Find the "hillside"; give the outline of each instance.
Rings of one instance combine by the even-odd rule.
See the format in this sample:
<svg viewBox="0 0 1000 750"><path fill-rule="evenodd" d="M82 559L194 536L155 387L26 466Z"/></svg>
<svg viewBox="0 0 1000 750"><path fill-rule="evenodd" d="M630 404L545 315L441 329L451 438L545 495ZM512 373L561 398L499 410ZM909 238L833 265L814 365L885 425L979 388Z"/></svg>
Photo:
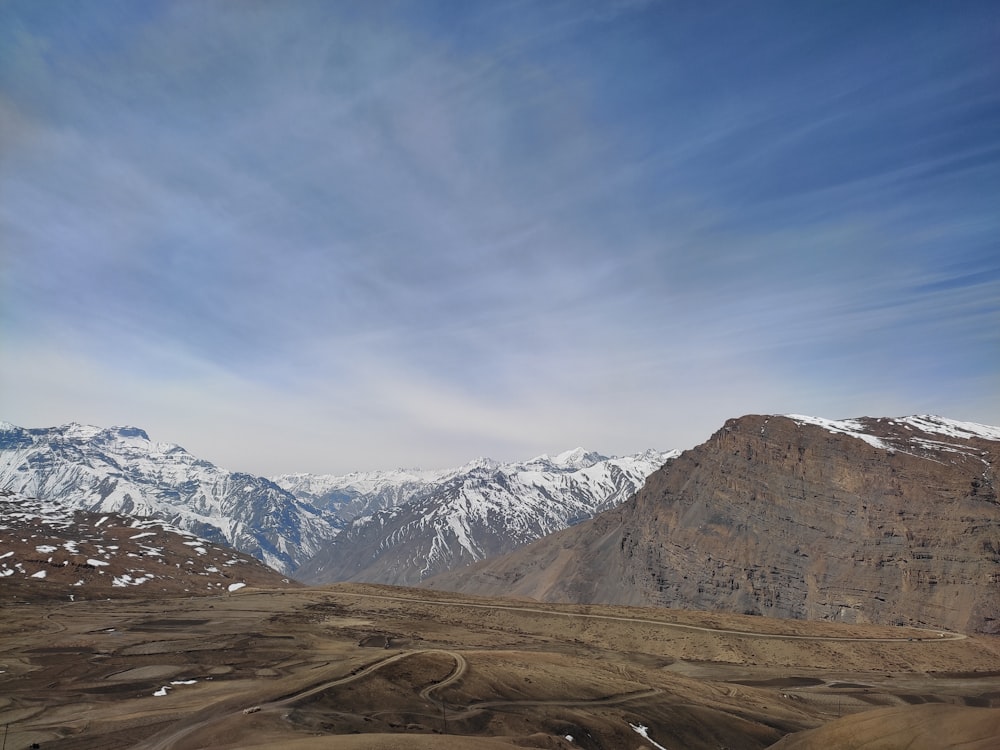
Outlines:
<svg viewBox="0 0 1000 750"><path fill-rule="evenodd" d="M652 475L635 498L610 511L509 554L429 581L428 586L477 594L530 597L546 601L613 603L729 611L779 617L846 622L914 625L983 632L1000 632L1000 508L995 471L1000 459L1000 429L934 417L834 421L800 416L747 416L729 421L704 444L685 452Z"/></svg>
<svg viewBox="0 0 1000 750"><path fill-rule="evenodd" d="M295 585L254 558L208 541L165 522L113 514L104 515L83 511L68 511L61 505L0 490L0 595L5 600L36 601L55 598L66 601L160 595L200 595L232 592L247 586L289 587Z"/></svg>

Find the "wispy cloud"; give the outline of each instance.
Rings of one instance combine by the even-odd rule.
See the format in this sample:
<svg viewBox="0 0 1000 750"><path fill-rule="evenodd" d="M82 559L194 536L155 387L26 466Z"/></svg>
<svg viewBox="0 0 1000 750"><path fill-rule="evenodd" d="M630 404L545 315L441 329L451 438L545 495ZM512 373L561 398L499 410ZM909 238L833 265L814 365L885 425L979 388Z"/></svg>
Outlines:
<svg viewBox="0 0 1000 750"><path fill-rule="evenodd" d="M654 3L381 4L373 8L320 3L12 4L0 7L0 310L4 418L29 424L76 419L135 422L182 444L194 432L208 455L240 468L356 468L377 462L443 464L494 451L513 457L584 443L608 452L692 444L738 412L781 410L836 416L920 410L1000 423L995 377L1000 363L996 117L1000 104L989 4L956 15L926 6L802 13L793 2L723 10ZM257 427L261 448L226 437L252 434Z"/></svg>

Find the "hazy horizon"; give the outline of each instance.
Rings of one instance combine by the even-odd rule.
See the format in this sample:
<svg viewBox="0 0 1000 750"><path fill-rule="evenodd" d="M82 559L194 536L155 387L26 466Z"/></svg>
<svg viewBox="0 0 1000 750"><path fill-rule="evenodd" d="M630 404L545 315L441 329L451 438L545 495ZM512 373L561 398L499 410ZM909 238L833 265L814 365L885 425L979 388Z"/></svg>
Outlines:
<svg viewBox="0 0 1000 750"><path fill-rule="evenodd" d="M9 0L0 10L0 418L24 427L133 425L228 469L261 474L458 466L478 456L517 461L580 446L607 454L694 447L730 418L752 413L801 413L830 418L923 414L1000 425L1000 67L1000 14L995 3L766 3L682 4L644 0L553 2L78 2Z"/></svg>

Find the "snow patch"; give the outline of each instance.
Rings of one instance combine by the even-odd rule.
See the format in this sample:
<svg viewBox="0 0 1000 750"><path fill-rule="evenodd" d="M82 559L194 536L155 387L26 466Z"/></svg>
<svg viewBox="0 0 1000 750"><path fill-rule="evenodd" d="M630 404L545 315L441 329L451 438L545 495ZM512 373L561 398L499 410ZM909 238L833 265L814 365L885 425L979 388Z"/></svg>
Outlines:
<svg viewBox="0 0 1000 750"><path fill-rule="evenodd" d="M638 725L629 723L630 727L638 734L659 750L668 750L668 749L651 739L648 734L648 728L645 726L640 724Z"/></svg>
<svg viewBox="0 0 1000 750"><path fill-rule="evenodd" d="M833 433L846 435L860 439L877 449L889 450L890 446L878 438L864 432L864 426L856 420L832 420L804 415L790 414L783 415L801 425L809 424L819 426Z"/></svg>
<svg viewBox="0 0 1000 750"><path fill-rule="evenodd" d="M916 415L903 418L898 421L928 433L942 434L946 436L966 439L978 437L990 440L1000 440L1000 427L985 425L977 423L953 420L931 415Z"/></svg>
<svg viewBox="0 0 1000 750"><path fill-rule="evenodd" d="M244 583L238 582L229 585L227 590L231 593L237 591L245 587L247 585Z"/></svg>

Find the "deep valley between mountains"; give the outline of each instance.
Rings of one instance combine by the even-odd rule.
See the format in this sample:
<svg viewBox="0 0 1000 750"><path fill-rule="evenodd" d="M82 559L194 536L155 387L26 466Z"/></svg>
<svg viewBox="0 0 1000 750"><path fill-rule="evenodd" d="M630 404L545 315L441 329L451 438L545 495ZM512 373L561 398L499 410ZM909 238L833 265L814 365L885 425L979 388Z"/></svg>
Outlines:
<svg viewBox="0 0 1000 750"><path fill-rule="evenodd" d="M5 748L344 748L810 748L849 747L994 749L1000 745L1000 504L997 487L1000 428L930 416L833 420L797 415L751 415L727 421L707 442L688 450L609 457L579 449L508 465L481 458L455 469L261 477L229 472L132 427L23 428L0 422L0 720Z"/></svg>

